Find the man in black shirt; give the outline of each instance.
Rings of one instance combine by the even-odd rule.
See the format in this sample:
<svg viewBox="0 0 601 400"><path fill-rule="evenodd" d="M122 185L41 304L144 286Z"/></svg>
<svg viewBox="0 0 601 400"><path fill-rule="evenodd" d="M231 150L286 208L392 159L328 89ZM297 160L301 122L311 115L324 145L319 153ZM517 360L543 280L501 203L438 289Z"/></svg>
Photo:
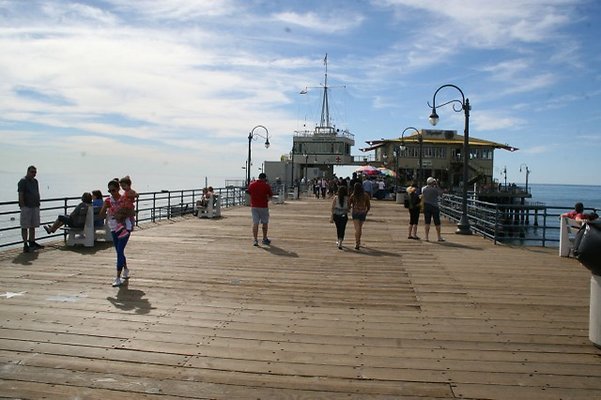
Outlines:
<svg viewBox="0 0 601 400"><path fill-rule="evenodd" d="M23 253L35 250L45 247L35 242L35 230L40 224L40 198L38 181L35 178L37 171L36 167L32 165L27 168L27 175L18 182L19 207L21 208L20 222L24 246Z"/></svg>

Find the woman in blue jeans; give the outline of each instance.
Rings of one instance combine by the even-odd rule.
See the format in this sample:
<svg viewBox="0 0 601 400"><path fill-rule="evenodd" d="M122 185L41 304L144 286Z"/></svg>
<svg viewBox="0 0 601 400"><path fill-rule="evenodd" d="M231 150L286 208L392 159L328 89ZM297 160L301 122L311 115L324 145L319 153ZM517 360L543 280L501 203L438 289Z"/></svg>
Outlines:
<svg viewBox="0 0 601 400"><path fill-rule="evenodd" d="M107 220L107 224L111 230L112 237L117 256L116 267L116 278L112 285L114 287L121 286L125 280L129 279L129 271L124 251L130 237L130 233L122 237L115 231L118 225L118 223L114 216L119 206L119 201L121 197L121 193L119 191L120 185L118 180L111 180L108 184L108 190L110 195L104 202L99 214L100 218L106 216Z"/></svg>

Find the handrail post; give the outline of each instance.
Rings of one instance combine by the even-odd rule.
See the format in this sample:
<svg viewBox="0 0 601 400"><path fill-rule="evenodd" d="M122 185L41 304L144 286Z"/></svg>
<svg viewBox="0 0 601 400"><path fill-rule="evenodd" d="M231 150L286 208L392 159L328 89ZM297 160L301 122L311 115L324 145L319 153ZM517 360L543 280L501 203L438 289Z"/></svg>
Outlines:
<svg viewBox="0 0 601 400"><path fill-rule="evenodd" d="M138 220L139 201L139 197L140 196L136 197L135 215L135 226L139 227Z"/></svg>
<svg viewBox="0 0 601 400"><path fill-rule="evenodd" d="M63 206L64 210L63 211L63 215L68 215L67 211L68 209L68 199L66 196L63 200ZM67 239L67 230L63 230L63 238L65 242Z"/></svg>
<svg viewBox="0 0 601 400"><path fill-rule="evenodd" d="M171 191L168 191L168 201L167 214L167 218L168 220L171 219Z"/></svg>
<svg viewBox="0 0 601 400"><path fill-rule="evenodd" d="M151 217L152 222L155 223L156 221L156 192L153 192L153 201Z"/></svg>
<svg viewBox="0 0 601 400"><path fill-rule="evenodd" d="M498 204L495 204L495 209L494 228L494 238L493 238L495 246L497 243L498 232L499 216L499 208Z"/></svg>
<svg viewBox="0 0 601 400"><path fill-rule="evenodd" d="M543 217L543 230L542 247L546 247L546 239L547 221L547 208L546 206L542 209L544 210Z"/></svg>

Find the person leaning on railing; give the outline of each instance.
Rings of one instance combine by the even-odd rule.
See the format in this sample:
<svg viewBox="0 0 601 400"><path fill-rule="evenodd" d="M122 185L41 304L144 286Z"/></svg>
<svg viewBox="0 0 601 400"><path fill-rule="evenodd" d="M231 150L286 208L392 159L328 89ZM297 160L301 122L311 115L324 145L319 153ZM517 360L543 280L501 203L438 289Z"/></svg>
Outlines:
<svg viewBox="0 0 601 400"><path fill-rule="evenodd" d="M584 213L584 204L578 201L575 205L573 210L569 212L561 214L561 218L566 217L573 220L581 222L583 221L594 220L598 218L598 216L595 212L589 213Z"/></svg>

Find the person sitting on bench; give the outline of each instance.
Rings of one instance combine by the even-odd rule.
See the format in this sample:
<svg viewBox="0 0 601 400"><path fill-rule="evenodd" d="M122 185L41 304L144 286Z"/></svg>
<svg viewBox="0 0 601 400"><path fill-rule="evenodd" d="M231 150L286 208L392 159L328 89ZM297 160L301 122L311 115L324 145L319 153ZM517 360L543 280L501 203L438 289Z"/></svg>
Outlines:
<svg viewBox="0 0 601 400"><path fill-rule="evenodd" d="M67 215L59 215L56 221L51 225L45 225L44 228L48 234L52 234L62 226L64 225L68 226L72 228L83 228L85 224L88 210L92 203L92 195L88 192L84 192L81 198L81 203L77 205L71 214Z"/></svg>
<svg viewBox="0 0 601 400"><path fill-rule="evenodd" d="M100 190L93 190L92 193L92 205L94 209L94 227L103 227L105 223L105 218L101 218L99 215L100 210L101 210L104 203L104 198Z"/></svg>

